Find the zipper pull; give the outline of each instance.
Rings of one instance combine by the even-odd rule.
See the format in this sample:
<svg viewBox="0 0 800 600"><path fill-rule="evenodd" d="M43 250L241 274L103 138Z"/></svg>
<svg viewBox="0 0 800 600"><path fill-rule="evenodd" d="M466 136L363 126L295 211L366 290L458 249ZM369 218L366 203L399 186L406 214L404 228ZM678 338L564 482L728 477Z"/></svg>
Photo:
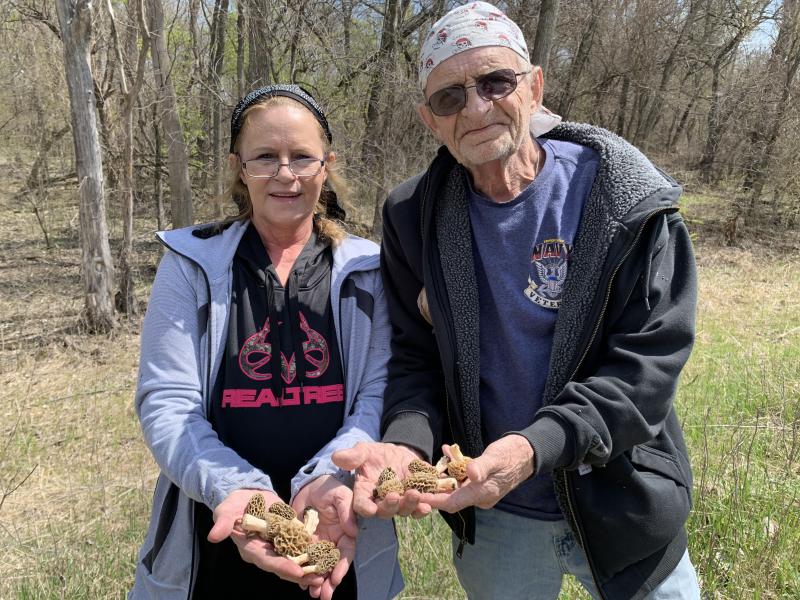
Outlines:
<svg viewBox="0 0 800 600"><path fill-rule="evenodd" d="M456 551L456 555L458 558L462 558L463 554L463 550L466 542L466 538L462 537L463 538L460 538L459 544Z"/></svg>

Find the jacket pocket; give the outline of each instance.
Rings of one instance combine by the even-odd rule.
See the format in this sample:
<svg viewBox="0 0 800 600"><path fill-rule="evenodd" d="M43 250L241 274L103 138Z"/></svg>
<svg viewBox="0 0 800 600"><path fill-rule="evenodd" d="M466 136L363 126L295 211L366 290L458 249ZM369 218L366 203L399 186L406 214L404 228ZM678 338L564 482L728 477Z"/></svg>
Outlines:
<svg viewBox="0 0 800 600"><path fill-rule="evenodd" d="M587 548L602 580L652 555L667 546L682 530L690 509L690 496L682 470L674 458L663 452L646 446L636 446L631 451L622 454L602 468L596 468L584 476L572 473L574 495L585 534Z"/></svg>
<svg viewBox="0 0 800 600"><path fill-rule="evenodd" d="M176 485L170 484L165 494L161 504L161 508L158 518L158 522L153 540L153 544L147 553L143 557L141 561L151 575L153 571L153 566L162 548L174 521L178 505L179 490Z"/></svg>

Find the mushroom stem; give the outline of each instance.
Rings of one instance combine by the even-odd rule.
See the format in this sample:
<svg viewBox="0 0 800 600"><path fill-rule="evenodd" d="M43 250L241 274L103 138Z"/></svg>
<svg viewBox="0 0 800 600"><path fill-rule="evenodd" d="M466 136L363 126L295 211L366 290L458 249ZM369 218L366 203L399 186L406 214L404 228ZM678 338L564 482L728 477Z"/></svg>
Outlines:
<svg viewBox="0 0 800 600"><path fill-rule="evenodd" d="M454 461L462 461L466 458L461 451L458 444L453 444L449 446L450 452Z"/></svg>
<svg viewBox="0 0 800 600"><path fill-rule="evenodd" d="M303 573L304 575L311 574L321 574L325 571L321 571L318 565L308 565L302 567Z"/></svg>
<svg viewBox="0 0 800 600"><path fill-rule="evenodd" d="M308 553L304 553L294 557L285 557L293 562L298 565L303 565L309 561L309 557Z"/></svg>
<svg viewBox="0 0 800 600"><path fill-rule="evenodd" d="M314 509L309 507L305 511L304 516L304 520L303 525L305 529L310 535L314 534L319 523L319 516L318 512Z"/></svg>
<svg viewBox="0 0 800 600"><path fill-rule="evenodd" d="M266 533L268 526L267 521L254 516L250 514L244 514L240 522L241 528L247 532Z"/></svg>
<svg viewBox="0 0 800 600"><path fill-rule="evenodd" d="M438 493L448 491L453 491L457 488L458 484L456 479L451 477L441 478L436 481L436 492Z"/></svg>

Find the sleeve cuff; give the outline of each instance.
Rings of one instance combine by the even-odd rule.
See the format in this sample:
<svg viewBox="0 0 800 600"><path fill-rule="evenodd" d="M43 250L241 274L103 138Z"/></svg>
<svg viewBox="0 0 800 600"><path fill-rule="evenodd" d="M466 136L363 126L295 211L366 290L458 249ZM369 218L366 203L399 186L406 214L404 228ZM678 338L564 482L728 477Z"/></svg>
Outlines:
<svg viewBox="0 0 800 600"><path fill-rule="evenodd" d="M427 461L431 462L434 446L434 437L428 419L424 414L416 412L404 412L398 414L387 426L382 438L381 442L398 444L408 446L420 452Z"/></svg>
<svg viewBox="0 0 800 600"><path fill-rule="evenodd" d="M543 473L550 473L556 468L568 465L573 462L573 451L568 444L568 433L564 425L560 420L549 415L544 415L528 427L519 431L511 431L506 434L516 433L525 437L534 449L534 476Z"/></svg>

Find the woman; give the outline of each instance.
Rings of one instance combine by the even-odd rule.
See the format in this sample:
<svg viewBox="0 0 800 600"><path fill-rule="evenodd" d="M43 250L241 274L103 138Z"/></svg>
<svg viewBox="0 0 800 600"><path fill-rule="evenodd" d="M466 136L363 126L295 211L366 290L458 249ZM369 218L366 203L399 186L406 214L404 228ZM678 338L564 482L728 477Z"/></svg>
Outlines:
<svg viewBox="0 0 800 600"><path fill-rule="evenodd" d="M143 546L130 598L211 598L243 592L265 598L323 597L379 599L390 598L403 589L392 522L369 520L356 525L349 474L336 468L329 458L335 450L378 437L388 349L389 328L378 268L378 247L370 241L346 235L335 219L345 216L332 188L340 187L328 124L322 109L308 93L294 85L273 85L253 91L238 104L231 118L230 181L228 193L239 209L239 216L222 224L159 233L160 239L169 250L159 266L143 328L140 372L136 404L145 439L161 469L155 493L150 527ZM335 541L343 558L329 576L303 575L299 566L274 554L266 542L246 536L234 526L252 495L259 491L268 502L289 501L298 512L311 505L320 511L319 537Z"/></svg>

